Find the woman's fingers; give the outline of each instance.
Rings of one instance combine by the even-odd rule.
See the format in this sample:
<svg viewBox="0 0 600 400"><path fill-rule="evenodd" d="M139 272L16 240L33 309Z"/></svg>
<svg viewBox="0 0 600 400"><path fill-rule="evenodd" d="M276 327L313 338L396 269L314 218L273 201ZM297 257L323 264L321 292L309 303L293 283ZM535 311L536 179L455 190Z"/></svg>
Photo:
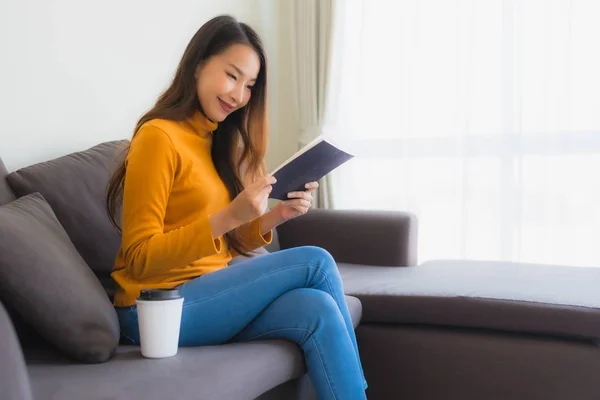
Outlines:
<svg viewBox="0 0 600 400"><path fill-rule="evenodd" d="M258 193L259 197L264 197L269 195L272 191L272 187L273 186L269 185L261 188Z"/></svg>
<svg viewBox="0 0 600 400"><path fill-rule="evenodd" d="M307 200L303 199L294 199L292 200L288 200L284 201L285 206L295 208L302 208L307 209L311 207L311 202Z"/></svg>
<svg viewBox="0 0 600 400"><path fill-rule="evenodd" d="M256 181L247 187L244 191L252 198L259 198L267 196L271 193L272 189L272 185L276 182L275 178L271 176L267 176L260 179Z"/></svg>
<svg viewBox="0 0 600 400"><path fill-rule="evenodd" d="M266 176L256 181L251 185L248 187L254 189L257 191L259 191L269 186L274 184L277 181L275 177L271 176Z"/></svg>
<svg viewBox="0 0 600 400"><path fill-rule="evenodd" d="M314 200L313 199L313 197L311 193L310 192L306 192L302 191L304 192L292 192L288 193L288 198L300 198L310 201Z"/></svg>
<svg viewBox="0 0 600 400"><path fill-rule="evenodd" d="M318 182L309 182L311 183L307 183L305 186L306 189L311 192L316 190L319 186Z"/></svg>
<svg viewBox="0 0 600 400"><path fill-rule="evenodd" d="M268 176L262 179L265 181L261 184L261 187L269 186L272 185L277 182L277 179L275 177L271 176Z"/></svg>

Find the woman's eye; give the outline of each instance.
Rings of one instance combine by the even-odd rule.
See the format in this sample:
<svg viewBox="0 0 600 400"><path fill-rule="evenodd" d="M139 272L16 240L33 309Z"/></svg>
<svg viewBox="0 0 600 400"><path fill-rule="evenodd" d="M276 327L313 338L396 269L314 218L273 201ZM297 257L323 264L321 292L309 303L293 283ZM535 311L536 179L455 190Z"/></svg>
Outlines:
<svg viewBox="0 0 600 400"><path fill-rule="evenodd" d="M234 80L237 80L236 76L230 73L227 73L228 76Z"/></svg>
<svg viewBox="0 0 600 400"><path fill-rule="evenodd" d="M254 86L250 85L247 85L247 88L250 90L252 90Z"/></svg>

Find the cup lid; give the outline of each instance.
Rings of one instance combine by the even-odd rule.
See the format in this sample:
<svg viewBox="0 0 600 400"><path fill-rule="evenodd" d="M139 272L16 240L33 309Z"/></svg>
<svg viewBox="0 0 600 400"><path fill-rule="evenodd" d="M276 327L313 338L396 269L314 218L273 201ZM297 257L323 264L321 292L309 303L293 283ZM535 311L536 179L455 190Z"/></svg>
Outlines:
<svg viewBox="0 0 600 400"><path fill-rule="evenodd" d="M140 295L137 300L167 300L178 299L182 297L178 288L172 289L144 289L140 291Z"/></svg>

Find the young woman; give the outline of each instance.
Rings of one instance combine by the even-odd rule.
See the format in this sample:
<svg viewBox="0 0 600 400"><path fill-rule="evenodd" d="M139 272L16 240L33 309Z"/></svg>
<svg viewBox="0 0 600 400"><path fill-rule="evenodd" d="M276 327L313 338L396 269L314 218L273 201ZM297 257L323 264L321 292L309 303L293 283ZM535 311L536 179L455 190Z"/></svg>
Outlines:
<svg viewBox="0 0 600 400"><path fill-rule="evenodd" d="M170 86L138 123L123 164L115 172L108 187L107 206L112 220L119 229L118 218L122 224L122 242L112 275L119 288L114 299L124 339L139 345L136 299L142 289L179 287L184 299L180 336L180 346L197 346L275 338L293 341L303 349L310 377L321 399L364 399L366 387L353 328L336 265L330 254L318 247L302 247L277 252L227 267L231 258L270 243L272 229L290 219L307 213L317 183L307 183L305 191L290 193L289 198L263 214L264 206L275 179L265 174L264 159L267 139L266 122L266 60L260 39L250 27L227 16L219 16L203 25L189 43Z"/></svg>

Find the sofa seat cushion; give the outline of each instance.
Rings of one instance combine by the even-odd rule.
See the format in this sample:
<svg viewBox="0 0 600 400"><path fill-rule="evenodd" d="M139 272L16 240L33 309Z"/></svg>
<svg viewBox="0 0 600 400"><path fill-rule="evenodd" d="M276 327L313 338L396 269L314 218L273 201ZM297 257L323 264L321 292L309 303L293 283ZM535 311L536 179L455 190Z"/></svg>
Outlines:
<svg viewBox="0 0 600 400"><path fill-rule="evenodd" d="M424 324L429 325L463 327L596 340L600 339L600 269L562 266L499 262L444 260L435 260L413 267L385 267L341 264L340 268L346 293L357 296L361 301L363 309L362 323Z"/></svg>
<svg viewBox="0 0 600 400"><path fill-rule="evenodd" d="M156 360L146 359L141 356L139 346L119 346L117 353L109 362L101 364L74 364L50 349L42 347L25 349L28 369L34 394L36 400L57 399L67 400L98 399L129 400L163 398L217 400L240 399L251 399L283 383L305 374L305 365L300 348L291 342L281 340L268 340L212 346L180 348L176 357ZM362 314L361 302L356 297L346 296L353 323L357 327Z"/></svg>
<svg viewBox="0 0 600 400"><path fill-rule="evenodd" d="M362 305L360 300L353 296L349 296L347 295L345 296L353 324L354 328L358 326L361 320L362 316Z"/></svg>
<svg viewBox="0 0 600 400"><path fill-rule="evenodd" d="M105 364L79 365L60 360L28 357L28 367L35 400L60 399L64 400L97 399L130 400L165 399L191 400L202 399L249 399L254 398L280 384L304 374L304 365L301 352L294 343L283 341L250 342L215 346L180 348L176 357L155 360L142 358L138 346L120 346L116 356Z"/></svg>
<svg viewBox="0 0 600 400"><path fill-rule="evenodd" d="M2 393L2 398L8 399L31 400L32 396L29 379L20 345L15 331L9 315L6 311L2 302L0 300L0 358L2 361L0 364L0 386Z"/></svg>

